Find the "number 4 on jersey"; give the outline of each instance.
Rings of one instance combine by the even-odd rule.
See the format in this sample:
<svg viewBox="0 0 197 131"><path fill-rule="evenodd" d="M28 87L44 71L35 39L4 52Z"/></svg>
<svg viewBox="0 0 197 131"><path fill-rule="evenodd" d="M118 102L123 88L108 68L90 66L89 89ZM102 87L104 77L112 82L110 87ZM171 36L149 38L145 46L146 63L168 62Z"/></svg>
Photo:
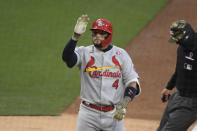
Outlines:
<svg viewBox="0 0 197 131"><path fill-rule="evenodd" d="M116 89L118 88L119 84L119 79L115 80L115 81L112 86L113 87Z"/></svg>

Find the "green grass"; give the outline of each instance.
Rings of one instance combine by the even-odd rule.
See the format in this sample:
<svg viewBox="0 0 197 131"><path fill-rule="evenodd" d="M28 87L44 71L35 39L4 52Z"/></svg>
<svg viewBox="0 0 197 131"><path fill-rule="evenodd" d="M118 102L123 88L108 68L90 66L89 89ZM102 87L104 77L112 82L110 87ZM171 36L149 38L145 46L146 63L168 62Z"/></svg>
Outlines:
<svg viewBox="0 0 197 131"><path fill-rule="evenodd" d="M0 1L0 14L1 18L0 23L0 115L59 115L65 108L69 106L74 99L79 95L80 89L80 80L78 68L68 69L62 61L61 56L62 51L66 43L71 37L76 20L80 15L85 13L89 15L91 24L96 18L104 18L110 20L113 25L114 33L113 40L113 44L124 48L136 35L147 23L151 21L158 12L167 4L168 0L138 0L99 0L57 0L8 0L4 1ZM91 35L89 29L91 25L89 23L87 31L77 44L82 45L87 45L91 44Z"/></svg>

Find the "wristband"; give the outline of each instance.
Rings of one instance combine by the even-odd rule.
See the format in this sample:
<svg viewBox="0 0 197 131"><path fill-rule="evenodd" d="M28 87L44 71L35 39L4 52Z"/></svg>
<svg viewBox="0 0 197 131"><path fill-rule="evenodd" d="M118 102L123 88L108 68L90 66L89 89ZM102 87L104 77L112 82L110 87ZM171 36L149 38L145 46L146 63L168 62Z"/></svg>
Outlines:
<svg viewBox="0 0 197 131"><path fill-rule="evenodd" d="M131 98L132 100L136 95L137 91L134 87L130 86L128 87L127 87L124 93L124 97L127 96Z"/></svg>

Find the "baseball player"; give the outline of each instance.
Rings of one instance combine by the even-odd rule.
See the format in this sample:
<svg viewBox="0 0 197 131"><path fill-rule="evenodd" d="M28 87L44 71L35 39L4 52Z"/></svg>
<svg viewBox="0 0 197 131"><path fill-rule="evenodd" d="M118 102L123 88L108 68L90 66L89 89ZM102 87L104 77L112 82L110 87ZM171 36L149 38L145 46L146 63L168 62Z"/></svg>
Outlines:
<svg viewBox="0 0 197 131"><path fill-rule="evenodd" d="M174 22L173 22L170 28L170 37L169 42L175 42L179 45L177 49L177 59L176 68L174 73L168 83L166 87L162 91L162 101L164 102L168 101L168 103L157 131L186 131L191 124L197 119L197 35L189 23L183 20L179 20ZM176 86L177 91L174 94L170 96L171 92L171 90Z"/></svg>
<svg viewBox="0 0 197 131"><path fill-rule="evenodd" d="M107 20L103 19L98 19L94 21L91 28L92 36L92 42L94 43L86 47L82 46L76 48L76 44L78 40L86 30L89 19L87 15L83 15L78 18L72 37L65 47L63 53L62 57L68 67L78 66L80 71L81 85L81 89L80 96L82 101L80 105L79 115L78 118L77 131L125 131L123 120L126 113L126 109L128 104L133 100L136 95L139 95L140 91L140 87L138 79L138 75L135 70L131 59L125 50L111 44L112 40L113 32L111 23Z"/></svg>

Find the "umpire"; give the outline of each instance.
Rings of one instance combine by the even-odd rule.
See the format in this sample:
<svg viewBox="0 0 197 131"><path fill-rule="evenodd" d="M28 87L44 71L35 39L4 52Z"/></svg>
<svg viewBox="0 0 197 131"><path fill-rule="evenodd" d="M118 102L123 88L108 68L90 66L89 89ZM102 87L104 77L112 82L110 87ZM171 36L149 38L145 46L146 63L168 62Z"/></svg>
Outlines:
<svg viewBox="0 0 197 131"><path fill-rule="evenodd" d="M189 127L197 118L197 35L194 31L189 23L183 20L179 20L174 22L173 22L171 26L170 27L170 37L169 42L175 42L179 45L177 51L177 59L176 68L174 73L168 83L165 89L162 90L162 101L164 102L168 101L168 103L162 118L159 126L156 131L186 131ZM175 93L170 96L171 91L175 86L177 90Z"/></svg>

